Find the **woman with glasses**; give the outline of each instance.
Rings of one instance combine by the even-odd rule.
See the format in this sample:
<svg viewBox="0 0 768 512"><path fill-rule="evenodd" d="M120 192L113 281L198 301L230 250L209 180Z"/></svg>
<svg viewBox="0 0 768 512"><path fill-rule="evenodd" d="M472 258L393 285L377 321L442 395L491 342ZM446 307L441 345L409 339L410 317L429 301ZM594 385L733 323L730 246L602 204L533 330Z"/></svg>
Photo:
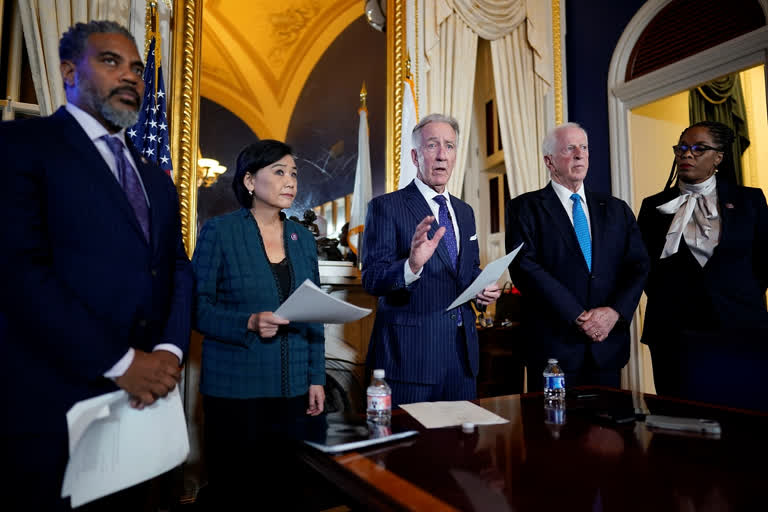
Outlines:
<svg viewBox="0 0 768 512"><path fill-rule="evenodd" d="M749 390L741 397L726 393L736 383L743 387L762 386L756 377L764 380L764 374L753 376L745 375L753 361L768 356L764 329L768 324L765 295L768 284L768 208L762 190L736 185L732 154L734 132L723 123L704 121L691 126L682 132L678 144L673 147L675 161L664 191L644 199L638 218L638 223L651 260L651 269L645 290L648 298L642 340L650 348L657 394L750 407L765 407L766 397L759 405L749 398Z"/></svg>

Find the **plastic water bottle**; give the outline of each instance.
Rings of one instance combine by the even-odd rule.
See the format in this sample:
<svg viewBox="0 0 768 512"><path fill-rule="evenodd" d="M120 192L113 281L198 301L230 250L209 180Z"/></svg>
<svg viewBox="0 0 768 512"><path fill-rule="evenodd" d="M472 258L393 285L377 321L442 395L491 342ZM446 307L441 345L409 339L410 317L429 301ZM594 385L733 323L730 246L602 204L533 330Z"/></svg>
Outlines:
<svg viewBox="0 0 768 512"><path fill-rule="evenodd" d="M555 400L560 401L565 399L565 376L562 370L558 365L558 359L550 358L546 367L543 372L544 388L544 394L545 400L550 401Z"/></svg>
<svg viewBox="0 0 768 512"><path fill-rule="evenodd" d="M385 381L385 370L381 369L376 369L373 373L373 379L370 385L367 389L367 420L376 423L383 423L388 424L391 419L391 389Z"/></svg>

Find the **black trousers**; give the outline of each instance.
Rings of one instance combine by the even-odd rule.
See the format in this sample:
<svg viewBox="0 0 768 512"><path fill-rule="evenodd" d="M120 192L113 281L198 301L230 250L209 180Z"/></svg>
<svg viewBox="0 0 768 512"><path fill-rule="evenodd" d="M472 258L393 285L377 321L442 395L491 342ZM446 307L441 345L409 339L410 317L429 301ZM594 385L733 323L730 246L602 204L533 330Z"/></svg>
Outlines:
<svg viewBox="0 0 768 512"><path fill-rule="evenodd" d="M307 415L308 395L298 397L282 398L235 399L203 396L205 459L209 484L199 492L198 505L205 510L256 510L262 507L266 510L297 509L303 498L303 486L313 477L297 459L298 440L305 439L322 441L326 430L325 415L314 417Z"/></svg>

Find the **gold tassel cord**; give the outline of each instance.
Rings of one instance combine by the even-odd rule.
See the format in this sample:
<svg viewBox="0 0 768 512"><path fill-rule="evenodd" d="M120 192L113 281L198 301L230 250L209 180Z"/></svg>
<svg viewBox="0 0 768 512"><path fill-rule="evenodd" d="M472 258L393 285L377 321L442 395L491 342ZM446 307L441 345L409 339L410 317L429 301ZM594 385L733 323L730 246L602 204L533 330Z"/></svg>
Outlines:
<svg viewBox="0 0 768 512"><path fill-rule="evenodd" d="M698 92L703 96L705 100L712 104L721 104L725 102L730 98L730 94L725 97L721 100L716 100L712 99L706 94L701 86L697 87Z"/></svg>

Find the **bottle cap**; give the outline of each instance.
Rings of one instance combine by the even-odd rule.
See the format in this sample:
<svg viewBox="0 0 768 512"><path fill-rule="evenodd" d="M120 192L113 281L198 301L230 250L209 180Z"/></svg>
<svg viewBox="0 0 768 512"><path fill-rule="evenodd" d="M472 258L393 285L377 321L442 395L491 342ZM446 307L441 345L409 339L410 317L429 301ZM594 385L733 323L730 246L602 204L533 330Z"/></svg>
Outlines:
<svg viewBox="0 0 768 512"><path fill-rule="evenodd" d="M473 433L475 429L475 424L470 422L464 422L466 423L462 423L462 431L465 433Z"/></svg>
<svg viewBox="0 0 768 512"><path fill-rule="evenodd" d="M549 360L548 358L548 364L557 364L558 362L558 360L554 358L550 358Z"/></svg>
<svg viewBox="0 0 768 512"><path fill-rule="evenodd" d="M377 379L383 379L385 376L385 370L383 369L375 369L373 373L373 377Z"/></svg>

